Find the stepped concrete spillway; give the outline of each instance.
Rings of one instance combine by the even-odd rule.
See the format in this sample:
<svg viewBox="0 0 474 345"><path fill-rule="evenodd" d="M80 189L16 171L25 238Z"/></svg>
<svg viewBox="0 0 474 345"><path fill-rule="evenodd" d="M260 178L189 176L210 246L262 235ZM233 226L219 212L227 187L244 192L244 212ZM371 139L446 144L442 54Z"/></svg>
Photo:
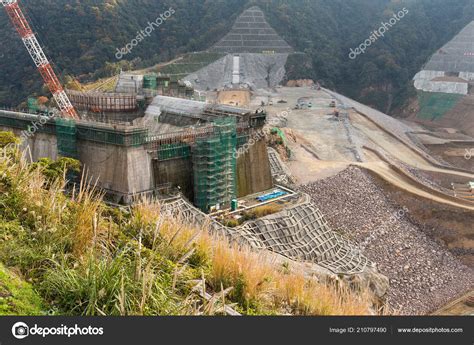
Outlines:
<svg viewBox="0 0 474 345"><path fill-rule="evenodd" d="M474 20L463 29L463 30L437 52L428 63L425 68L427 70L464 73L472 73L471 77L474 77Z"/></svg>
<svg viewBox="0 0 474 345"><path fill-rule="evenodd" d="M231 31L212 48L213 51L224 53L263 53L267 52L278 53L291 53L294 51L292 47L280 37L272 27L266 21L264 14L260 8L255 6L248 9L241 14L236 21Z"/></svg>
<svg viewBox="0 0 474 345"><path fill-rule="evenodd" d="M474 20L449 42L434 54L425 66L423 70L416 74L414 78L415 83L415 87L419 90L427 92L436 92L466 95L469 91L469 83L474 81Z"/></svg>
<svg viewBox="0 0 474 345"><path fill-rule="evenodd" d="M213 89L244 87L252 89L269 88L279 85L286 74L285 66L289 55L295 50L283 39L278 34L267 22L261 9L255 6L244 11L237 19L229 33L209 50L227 55L196 72L189 75L184 79L193 84L194 88L202 90Z"/></svg>

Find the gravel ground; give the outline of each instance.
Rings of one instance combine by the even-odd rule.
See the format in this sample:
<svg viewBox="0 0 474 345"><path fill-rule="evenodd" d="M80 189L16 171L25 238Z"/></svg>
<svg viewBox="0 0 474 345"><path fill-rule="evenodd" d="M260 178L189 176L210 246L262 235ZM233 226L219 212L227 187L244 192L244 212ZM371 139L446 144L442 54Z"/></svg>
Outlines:
<svg viewBox="0 0 474 345"><path fill-rule="evenodd" d="M333 177L300 187L301 191L308 193L326 216L333 229L339 230L359 244L368 258L376 263L380 272L389 277L391 286L388 297L388 302L395 312L405 315L427 314L441 307L449 301L474 287L474 270L464 265L447 250L425 235L420 228L409 220L409 210L392 202L388 199L372 177L357 167L350 167Z"/></svg>
<svg viewBox="0 0 474 345"><path fill-rule="evenodd" d="M382 149L378 148L373 145L368 144L366 146L377 152L381 156L385 157L385 160L389 162L403 171L417 181L435 190L439 191L448 195L453 195L452 191L444 188L440 186L434 182L428 177L423 174L423 172L418 169L407 164L392 156Z"/></svg>

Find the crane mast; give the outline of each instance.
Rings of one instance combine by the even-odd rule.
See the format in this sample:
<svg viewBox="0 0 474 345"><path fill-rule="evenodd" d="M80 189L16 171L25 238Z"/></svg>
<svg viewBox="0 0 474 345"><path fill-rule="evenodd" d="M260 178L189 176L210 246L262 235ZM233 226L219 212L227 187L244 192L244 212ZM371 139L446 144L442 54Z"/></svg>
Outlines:
<svg viewBox="0 0 474 345"><path fill-rule="evenodd" d="M51 92L63 116L71 118L79 118L60 82L37 39L19 5L17 0L0 0L6 11L11 21L21 38L24 44L40 73L44 81Z"/></svg>

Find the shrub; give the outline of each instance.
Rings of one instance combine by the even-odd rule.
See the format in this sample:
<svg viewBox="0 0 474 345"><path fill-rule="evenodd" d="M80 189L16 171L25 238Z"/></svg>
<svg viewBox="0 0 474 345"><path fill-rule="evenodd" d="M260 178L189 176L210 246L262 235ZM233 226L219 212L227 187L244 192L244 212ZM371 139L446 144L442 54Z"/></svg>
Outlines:
<svg viewBox="0 0 474 345"><path fill-rule="evenodd" d="M19 144L20 142L20 140L11 132L1 132L0 130L0 148L3 148L10 144Z"/></svg>
<svg viewBox="0 0 474 345"><path fill-rule="evenodd" d="M33 163L32 166L34 168L40 168L42 172L49 181L53 181L58 179L69 174L76 174L80 173L81 165L79 161L71 158L62 157L54 161L49 158L44 158L40 159L37 163Z"/></svg>

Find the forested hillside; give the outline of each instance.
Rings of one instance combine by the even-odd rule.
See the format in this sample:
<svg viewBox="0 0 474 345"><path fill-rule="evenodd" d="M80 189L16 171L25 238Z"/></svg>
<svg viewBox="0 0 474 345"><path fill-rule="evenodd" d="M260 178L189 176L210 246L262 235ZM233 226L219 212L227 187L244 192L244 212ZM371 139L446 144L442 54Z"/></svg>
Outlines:
<svg viewBox="0 0 474 345"><path fill-rule="evenodd" d="M289 78L311 78L322 81L325 85L385 111L390 111L403 104L411 92L410 80L432 54L470 21L474 19L474 0L254 0L246 2L239 0L88 0L84 1L66 0L23 0L22 4L47 51L66 83L70 76L86 81L114 74L122 68L139 68L170 59L184 52L205 50L226 34L241 11L250 5L258 5L264 10L271 25L298 51L306 53L305 59L291 59L288 65ZM21 43L8 22L7 15L0 11L0 105L17 105L34 92L41 92L41 80ZM409 13L367 49L366 53L353 60L349 58L350 49L358 46L396 12L405 7ZM114 54L137 36L137 31L142 30L172 6L176 12L119 62Z"/></svg>
<svg viewBox="0 0 474 345"><path fill-rule="evenodd" d="M305 63L289 69L294 73L289 78L308 77L306 66L311 63L313 79L322 80L328 87L336 89L340 92L386 112L393 112L403 105L414 89L411 80L433 53L448 41L467 24L474 19L474 0L355 0L351 1L339 0L330 1L315 0L313 1L297 1L301 6L282 5L275 7L270 6L266 7L270 23L299 51L306 52L310 56ZM355 59L349 59L350 48L354 49L366 40L378 28L404 7L409 13L387 31L384 36L367 48L366 52Z"/></svg>

